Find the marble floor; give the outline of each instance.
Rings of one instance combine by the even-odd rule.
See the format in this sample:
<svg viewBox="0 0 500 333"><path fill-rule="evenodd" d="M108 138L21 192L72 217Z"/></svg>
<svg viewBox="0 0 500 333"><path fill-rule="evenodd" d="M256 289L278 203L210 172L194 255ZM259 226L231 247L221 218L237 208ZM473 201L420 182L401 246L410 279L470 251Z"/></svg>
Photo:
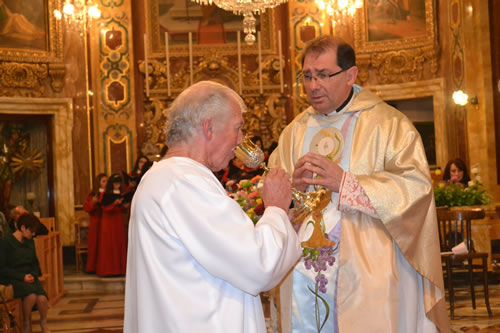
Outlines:
<svg viewBox="0 0 500 333"><path fill-rule="evenodd" d="M65 270L65 283L66 295L56 304L50 308L48 319L51 332L81 333L85 332L102 333L115 333L122 332L123 324L124 278L99 278L95 276L86 274L77 274L73 271ZM457 288L456 294L455 319L451 321L452 333L475 333L500 332L500 274L497 278L498 273L492 273L493 277L490 287L490 301L493 317L489 318L485 307L482 288L477 285L476 290L476 298L477 306L474 311L471 307L471 300L466 286ZM38 312L33 312L33 332L40 332L38 321Z"/></svg>

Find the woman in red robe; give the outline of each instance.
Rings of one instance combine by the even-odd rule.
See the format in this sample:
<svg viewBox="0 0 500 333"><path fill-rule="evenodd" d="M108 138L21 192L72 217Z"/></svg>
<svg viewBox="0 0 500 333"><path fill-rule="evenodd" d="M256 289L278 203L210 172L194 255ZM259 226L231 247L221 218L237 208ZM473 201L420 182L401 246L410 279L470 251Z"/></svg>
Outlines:
<svg viewBox="0 0 500 333"><path fill-rule="evenodd" d="M86 272L91 273L96 271L97 248L98 240L98 235L102 212L101 207L101 202L102 196L105 190L108 178L104 173L100 173L94 180L92 191L88 194L83 206L83 210L89 214L90 219L88 231L88 252L87 257Z"/></svg>
<svg viewBox="0 0 500 333"><path fill-rule="evenodd" d="M98 244L98 254L96 268L96 274L100 276L105 276L124 275L126 271L126 257L127 251L125 226L123 216L124 209L126 209L131 203L123 203L123 199L121 191L121 177L117 174L112 174L108 180L105 193L103 194L101 203L102 209L102 214Z"/></svg>

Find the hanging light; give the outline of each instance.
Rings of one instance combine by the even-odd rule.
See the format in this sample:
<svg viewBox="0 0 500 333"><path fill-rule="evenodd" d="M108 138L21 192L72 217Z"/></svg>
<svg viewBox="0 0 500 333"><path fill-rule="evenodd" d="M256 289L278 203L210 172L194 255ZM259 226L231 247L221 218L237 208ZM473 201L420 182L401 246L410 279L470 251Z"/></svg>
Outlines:
<svg viewBox="0 0 500 333"><path fill-rule="evenodd" d="M85 21L92 21L93 19L97 19L101 17L101 12L96 3L95 5L92 0L84 1L86 0L65 0L62 11L56 10L55 9L53 13L55 18L58 20L65 18L68 24L76 23L75 28L80 29Z"/></svg>
<svg viewBox="0 0 500 333"><path fill-rule="evenodd" d="M236 15L244 15L243 24L245 36L245 42L251 46L256 40L254 33L256 32L256 19L254 15L259 15L265 12L266 9L270 9L287 2L289 0L192 0L202 5L209 5L214 4L220 8L232 12Z"/></svg>
<svg viewBox="0 0 500 333"><path fill-rule="evenodd" d="M363 0L316 0L316 3L319 9L329 16L331 17L334 27L336 23L341 21L341 19L348 16L352 18L355 14L358 9L362 8L363 4Z"/></svg>
<svg viewBox="0 0 500 333"><path fill-rule="evenodd" d="M92 19L96 19L101 17L101 12L98 7L97 5L93 5L88 8L88 14Z"/></svg>

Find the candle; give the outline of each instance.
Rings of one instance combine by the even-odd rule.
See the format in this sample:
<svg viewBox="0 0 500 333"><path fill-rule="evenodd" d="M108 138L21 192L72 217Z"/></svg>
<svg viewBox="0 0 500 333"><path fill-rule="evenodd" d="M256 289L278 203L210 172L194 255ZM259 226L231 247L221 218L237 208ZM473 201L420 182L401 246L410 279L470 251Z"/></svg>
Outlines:
<svg viewBox="0 0 500 333"><path fill-rule="evenodd" d="M284 91L283 80L283 71L281 59L282 59L282 47L281 34L281 30L279 30L278 33L278 44L279 62L279 67L280 85L280 91L282 95Z"/></svg>
<svg viewBox="0 0 500 333"><path fill-rule="evenodd" d="M145 56L144 65L145 76L146 84L146 96L149 97L149 79L148 60L148 50L147 35L145 32L144 37L144 52Z"/></svg>
<svg viewBox="0 0 500 333"><path fill-rule="evenodd" d="M242 78L241 59L241 48L240 31L237 31L237 46L238 64L238 71L239 89L239 93L241 96L242 92Z"/></svg>
<svg viewBox="0 0 500 333"><path fill-rule="evenodd" d="M170 71L169 52L169 45L168 32L165 32L165 48L166 60L167 78L167 92L169 98L171 96L170 79Z"/></svg>
<svg viewBox="0 0 500 333"><path fill-rule="evenodd" d="M192 32L189 32L188 35L189 51L189 55L190 73L190 85L194 84L193 83L193 65L192 46Z"/></svg>
<svg viewBox="0 0 500 333"><path fill-rule="evenodd" d="M262 32L258 31L258 52L259 78L259 93L262 94L263 94L262 72L262 68L261 64L262 60L261 58L262 58L261 52L262 54L261 47L261 33Z"/></svg>

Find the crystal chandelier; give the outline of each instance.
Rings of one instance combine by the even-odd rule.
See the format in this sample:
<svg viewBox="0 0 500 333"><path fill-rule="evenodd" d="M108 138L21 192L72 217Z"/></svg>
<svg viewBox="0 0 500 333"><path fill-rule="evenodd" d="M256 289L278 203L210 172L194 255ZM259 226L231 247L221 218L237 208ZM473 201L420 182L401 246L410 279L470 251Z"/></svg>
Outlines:
<svg viewBox="0 0 500 333"><path fill-rule="evenodd" d="M53 13L56 19L60 20L64 17L69 24L76 23L78 27L79 27L87 23L91 23L93 19L97 19L101 17L101 12L97 4L94 4L92 0L84 1L86 0L66 0L63 6L62 12L56 9Z"/></svg>
<svg viewBox="0 0 500 333"><path fill-rule="evenodd" d="M363 0L316 0L316 3L319 9L331 17L333 25L335 26L335 23L340 21L343 17L348 16L353 17L357 9L362 8L363 4Z"/></svg>
<svg viewBox="0 0 500 333"><path fill-rule="evenodd" d="M202 5L212 5L212 3L221 8L227 11L231 11L236 15L244 15L243 24L245 36L245 42L251 46L256 40L254 33L256 32L256 19L253 14L258 15L265 12L266 9L273 8L288 1L289 0L191 0Z"/></svg>

